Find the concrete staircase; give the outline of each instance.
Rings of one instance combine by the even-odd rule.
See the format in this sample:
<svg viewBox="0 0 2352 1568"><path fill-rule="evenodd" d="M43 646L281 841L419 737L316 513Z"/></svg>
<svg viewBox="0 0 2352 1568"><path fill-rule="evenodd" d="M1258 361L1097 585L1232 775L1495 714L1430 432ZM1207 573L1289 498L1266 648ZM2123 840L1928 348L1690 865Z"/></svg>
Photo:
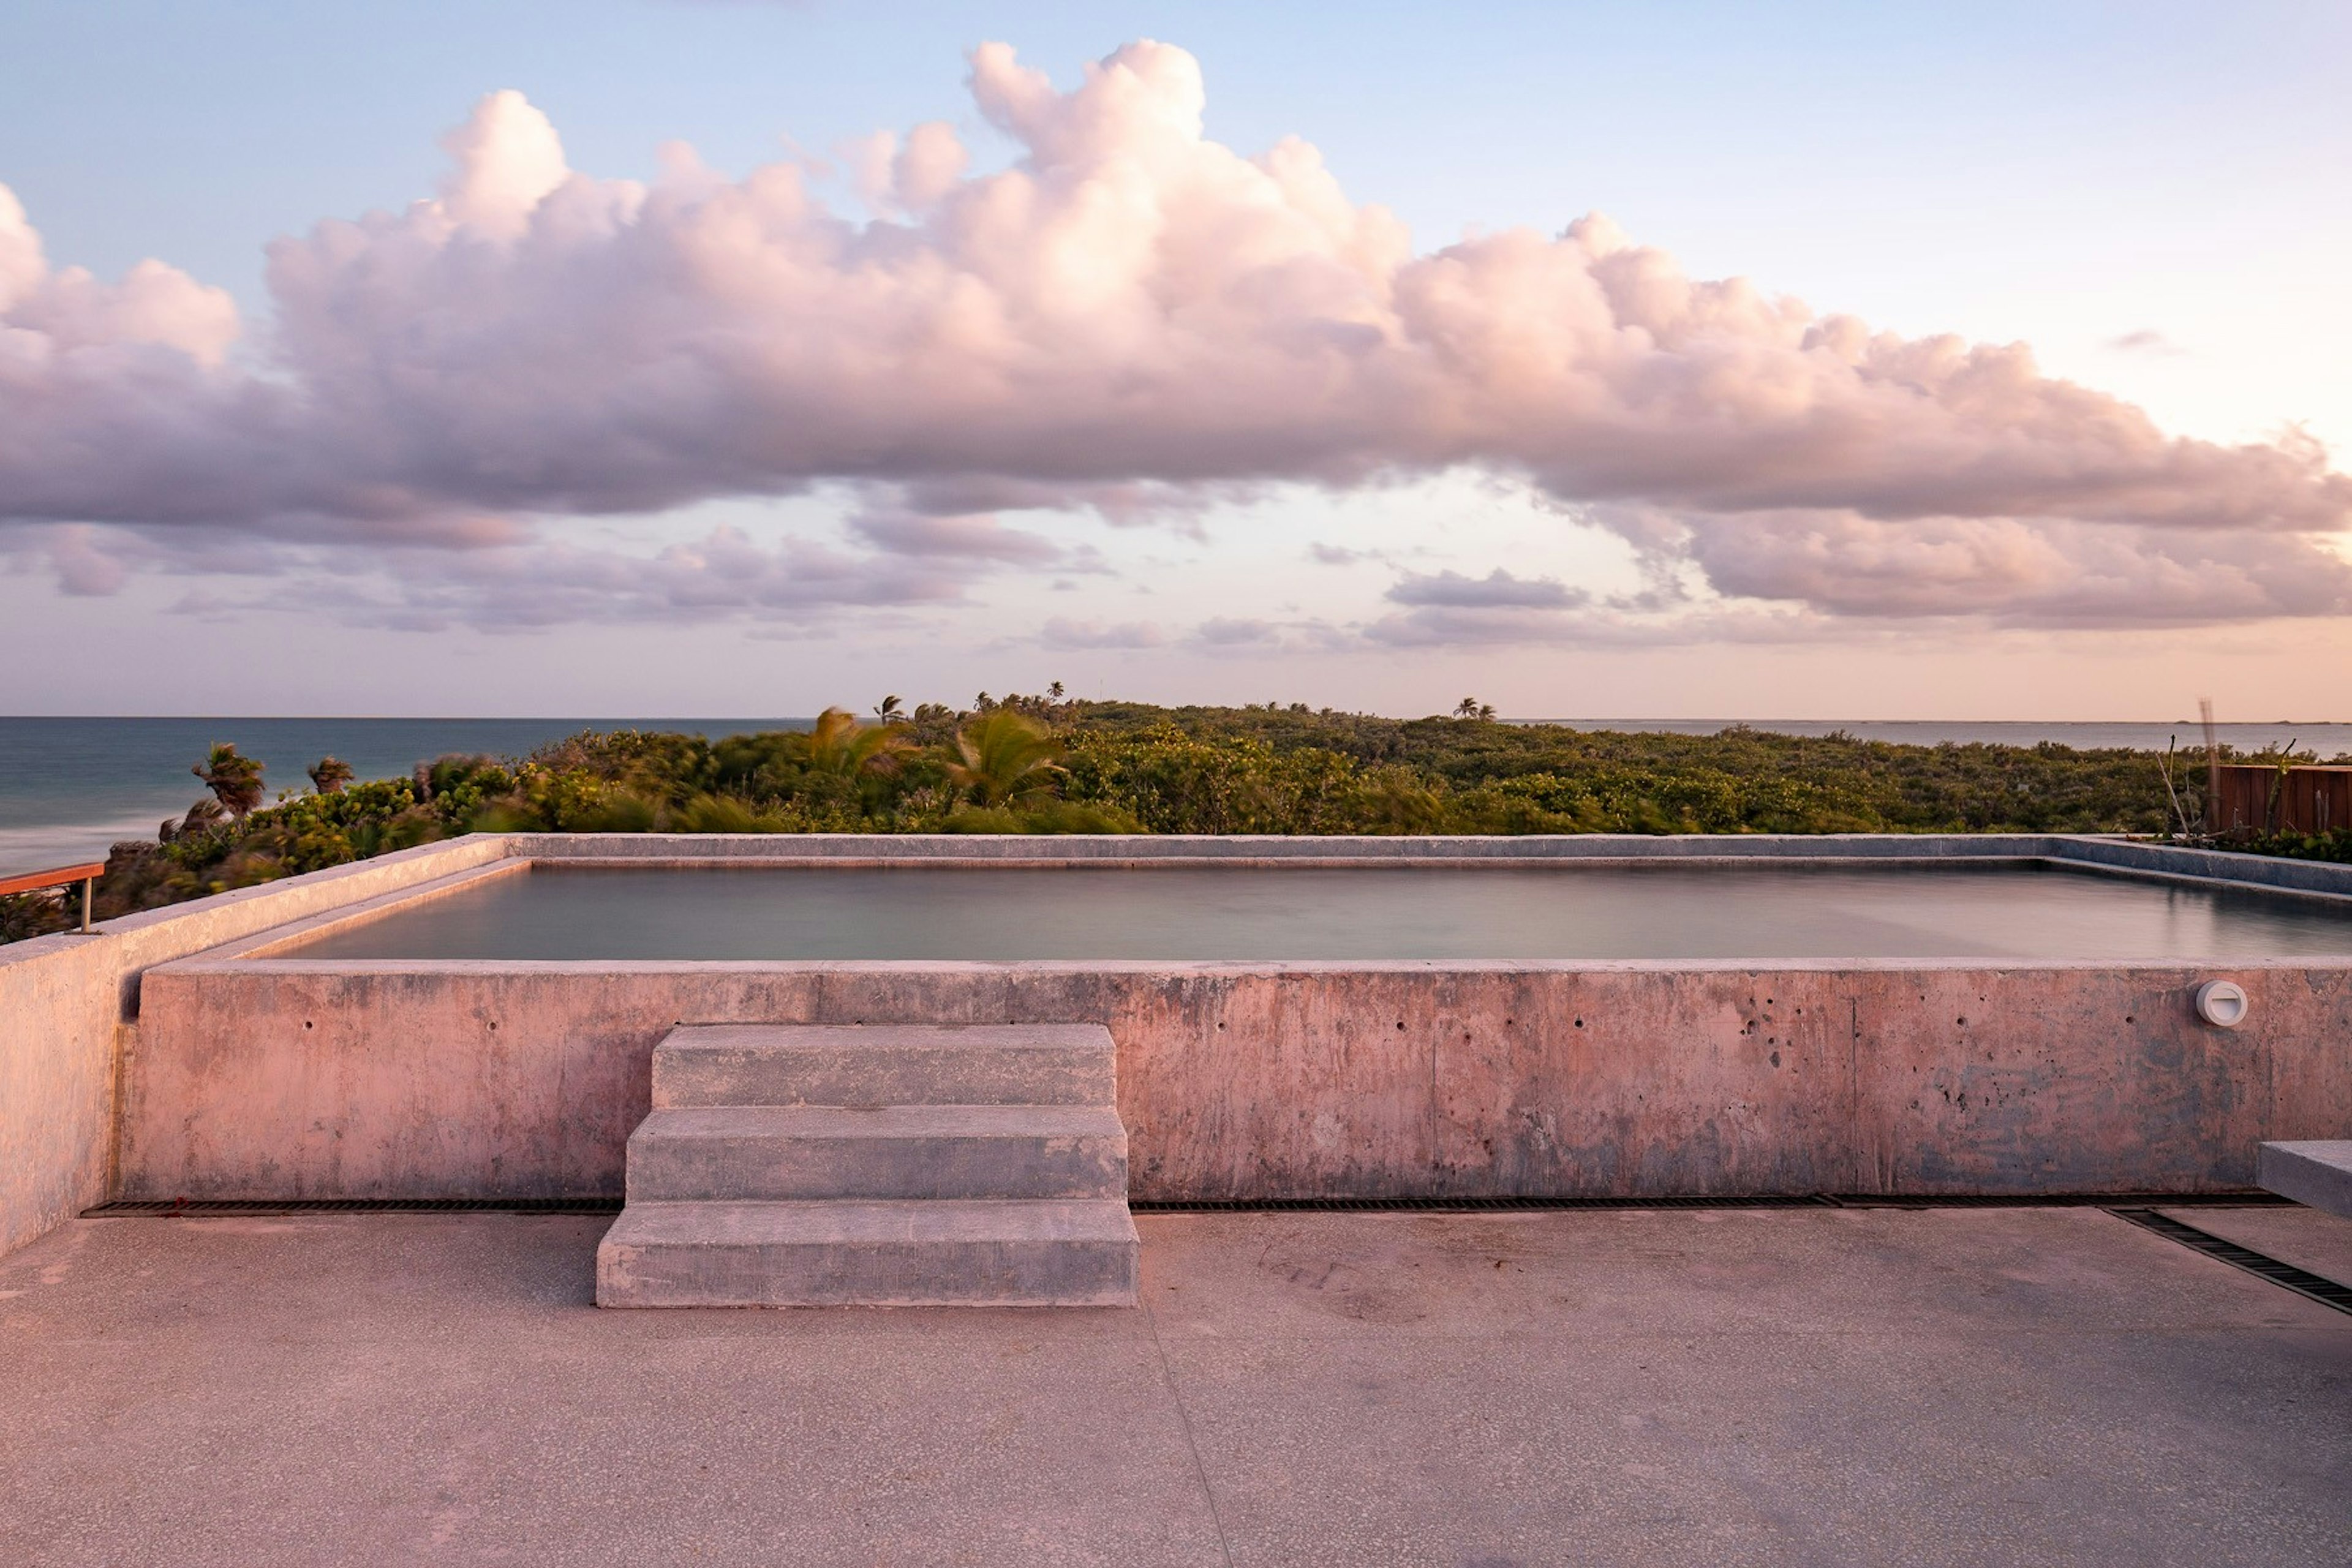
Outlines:
<svg viewBox="0 0 2352 1568"><path fill-rule="evenodd" d="M608 1307L845 1305L1132 1306L1139 1246L1126 1202L1127 1143L1114 1104L1115 1056L1108 1032L1098 1025L977 1026L681 1026L654 1050L652 1111L628 1140L625 1206L597 1250L597 1304Z"/></svg>
<svg viewBox="0 0 2352 1568"><path fill-rule="evenodd" d="M2352 1140L2269 1142L2258 1146L2258 1183L2262 1187L2304 1205L2345 1217L2352 1217Z"/></svg>

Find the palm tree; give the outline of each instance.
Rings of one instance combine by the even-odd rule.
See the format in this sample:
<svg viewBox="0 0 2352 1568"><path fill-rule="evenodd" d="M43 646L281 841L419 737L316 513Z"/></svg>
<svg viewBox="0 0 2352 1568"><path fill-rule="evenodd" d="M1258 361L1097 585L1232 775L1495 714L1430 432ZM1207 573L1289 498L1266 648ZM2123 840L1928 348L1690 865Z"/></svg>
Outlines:
<svg viewBox="0 0 2352 1568"><path fill-rule="evenodd" d="M354 776L353 768L330 754L307 771L316 791L322 795L339 794Z"/></svg>
<svg viewBox="0 0 2352 1568"><path fill-rule="evenodd" d="M1496 715L1496 709L1490 704L1482 703L1474 697L1465 696L1457 703L1453 715L1457 718L1479 721L1492 721Z"/></svg>
<svg viewBox="0 0 2352 1568"><path fill-rule="evenodd" d="M1045 792L1049 774L1064 771L1059 761L1063 749L1039 725L1014 710L1000 708L972 721L955 736L960 761L947 764L948 778L980 805L993 806Z"/></svg>
<svg viewBox="0 0 2352 1568"><path fill-rule="evenodd" d="M835 707L824 710L802 744L803 756L811 771L848 778L881 776L895 773L912 741L891 723L865 724L845 709Z"/></svg>
<svg viewBox="0 0 2352 1568"><path fill-rule="evenodd" d="M239 755L234 744L217 743L211 748L205 763L191 768L231 816L240 819L260 804L264 793L262 779L265 765L258 761Z"/></svg>
<svg viewBox="0 0 2352 1568"><path fill-rule="evenodd" d="M202 832L218 824L226 815L219 801L209 797L197 800L182 818L176 821L167 818L161 823L158 835L158 843L168 844L182 837Z"/></svg>
<svg viewBox="0 0 2352 1568"><path fill-rule="evenodd" d="M886 723L904 721L907 716L902 710L901 700L897 694L887 695L873 711Z"/></svg>

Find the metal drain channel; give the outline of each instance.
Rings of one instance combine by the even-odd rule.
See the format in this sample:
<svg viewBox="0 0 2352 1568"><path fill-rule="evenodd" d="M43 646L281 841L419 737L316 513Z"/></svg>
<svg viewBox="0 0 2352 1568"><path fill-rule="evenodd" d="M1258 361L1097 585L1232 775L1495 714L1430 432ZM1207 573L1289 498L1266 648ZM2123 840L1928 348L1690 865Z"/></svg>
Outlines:
<svg viewBox="0 0 2352 1568"><path fill-rule="evenodd" d="M2110 1207L2108 1212L2117 1217L2342 1312L2352 1313L2352 1288L2209 1233L2149 1208Z"/></svg>
<svg viewBox="0 0 2352 1568"><path fill-rule="evenodd" d="M620 1196L588 1198L224 1200L147 1200L110 1202L81 1211L81 1218L280 1216L345 1213L500 1213L564 1215L614 1215L624 1206Z"/></svg>
<svg viewBox="0 0 2352 1568"><path fill-rule="evenodd" d="M2287 1206L2290 1201L2263 1191L2190 1194L2143 1194L1913 1196L1863 1194L1629 1197L1570 1196L1297 1198L1213 1200L1130 1200L1131 1211L1140 1214L1297 1213L1332 1212L1476 1213L1600 1210L1682 1210L1851 1208L1922 1210L1940 1208L2099 1207ZM81 1210L82 1218L269 1216L344 1213L489 1213L601 1215L619 1213L623 1197L592 1195L563 1198L212 1199L117 1200Z"/></svg>
<svg viewBox="0 0 2352 1568"><path fill-rule="evenodd" d="M1685 1210L1843 1208L1921 1210L1945 1208L2111 1207L2116 1205L2180 1206L2287 1206L2292 1201L2258 1190L2200 1194L2075 1194L2016 1195L1886 1196L1873 1194L1629 1197L1572 1196L1299 1198L1213 1200L1130 1200L1129 1208L1137 1214L1372 1212L1468 1213L1578 1210Z"/></svg>
<svg viewBox="0 0 2352 1568"><path fill-rule="evenodd" d="M1332 1198L1227 1200L1132 1200L1132 1212L1148 1215L1349 1212L1456 1214L1550 1211L1853 1208L1922 1211L1941 1208L2102 1207L2106 1213L2339 1311L2352 1314L2352 1288L2199 1229L2156 1210L2162 1208L2292 1206L2291 1201L2264 1191L2241 1193L1909 1197L1864 1194L1623 1198L1597 1197ZM218 1200L119 1200L81 1210L81 1218L257 1217L332 1214L499 1213L526 1215L615 1215L624 1205L620 1196L586 1198Z"/></svg>
<svg viewBox="0 0 2352 1568"><path fill-rule="evenodd" d="M1493 1197L1284 1198L1219 1200L1129 1200L1129 1209L1136 1214L1206 1214L1365 1212L1465 1213L1613 1209L1814 1208L1829 1201L1816 1195L1716 1198Z"/></svg>

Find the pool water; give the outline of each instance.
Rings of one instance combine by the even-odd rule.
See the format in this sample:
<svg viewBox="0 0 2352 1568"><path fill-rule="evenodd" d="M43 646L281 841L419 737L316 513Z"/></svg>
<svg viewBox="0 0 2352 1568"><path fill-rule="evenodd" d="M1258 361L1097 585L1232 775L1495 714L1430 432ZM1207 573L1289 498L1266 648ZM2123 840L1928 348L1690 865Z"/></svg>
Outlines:
<svg viewBox="0 0 2352 1568"><path fill-rule="evenodd" d="M309 959L674 960L1783 960L1863 958L2245 959L2352 954L2352 904L2109 875L2047 865L1871 866L1767 862L1735 865L1522 864L1464 869L1388 866L1336 868L1195 866L1150 868L562 868L543 865L468 886L273 952L273 956Z"/></svg>

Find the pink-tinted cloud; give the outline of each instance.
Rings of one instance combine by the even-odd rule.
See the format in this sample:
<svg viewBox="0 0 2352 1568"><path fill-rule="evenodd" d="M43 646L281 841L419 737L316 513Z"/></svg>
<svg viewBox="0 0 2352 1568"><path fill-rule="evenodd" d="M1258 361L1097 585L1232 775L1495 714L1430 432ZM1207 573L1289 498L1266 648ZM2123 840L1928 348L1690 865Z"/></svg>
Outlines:
<svg viewBox="0 0 2352 1568"><path fill-rule="evenodd" d="M460 520L645 510L844 480L886 486L900 510L856 525L884 554L1052 565L1024 533L969 519L1013 505L1084 504L1127 521L1276 481L1341 484L1467 466L1526 479L1557 500L1639 510L1654 518L1645 547L1695 564L1719 592L1790 602L1823 616L1973 614L2027 620L2102 619L2136 602L2158 619L2342 613L2342 564L2315 540L2352 526L2352 482L2305 438L2231 446L2168 437L2134 405L2040 373L2026 347L1897 337L1732 280L1702 282L1595 216L1552 236L1507 230L1419 255L1389 212L1349 199L1311 145L1293 138L1248 158L1203 136L1201 72L1183 50L1149 41L1122 47L1066 92L997 44L972 55L971 87L981 114L1021 149L1012 167L977 176L951 129L934 122L850 150L871 222L830 211L792 162L726 180L674 146L651 185L573 172L553 125L516 92L492 94L445 143L454 164L436 198L278 241L270 249L271 322L244 336L226 297L154 262L110 285L49 264L16 203L0 191L0 521L216 528L369 546L465 544ZM545 595L552 605L683 601L587 571ZM1423 601L1421 610L1549 616L1569 603Z"/></svg>
<svg viewBox="0 0 2352 1568"><path fill-rule="evenodd" d="M2052 520L1939 518L1885 521L1845 511L1787 511L1738 515L1601 510L1596 516L1613 524L1660 568L1690 567L1708 595L1701 598L1662 569L1645 592L1600 598L1546 579L1522 580L1499 568L1486 576L1403 574L1386 596L1405 608L1364 628L1372 642L1402 646L1523 645L1713 640L1781 640L1797 629L1821 635L1873 622L1940 620L2038 628L2191 626L2277 618L2352 616L2352 563L2307 537L2211 530L2130 528ZM1760 615L1737 606L1769 605L1780 611Z"/></svg>
<svg viewBox="0 0 2352 1568"><path fill-rule="evenodd" d="M2162 331L2153 329L2138 329L2106 340L2106 347L2119 352L2168 357L2184 355L2188 352L2175 344Z"/></svg>
<svg viewBox="0 0 2352 1568"><path fill-rule="evenodd" d="M1475 609L1500 608L1560 609L1586 602L1590 595L1551 578L1524 578L1497 567L1484 577L1472 577L1449 570L1432 574L1405 573L1387 593L1389 600L1408 605Z"/></svg>
<svg viewBox="0 0 2352 1568"><path fill-rule="evenodd" d="M244 566L252 590L234 602L208 594L195 602L209 613L231 602L242 610L302 609L330 612L347 623L426 631L459 625L488 631L527 631L570 624L750 620L819 626L844 609L891 610L953 605L964 599L971 579L963 563L848 552L795 539L766 547L734 528L719 527L700 538L644 555L553 541L459 552L375 550L281 551Z"/></svg>
<svg viewBox="0 0 2352 1568"><path fill-rule="evenodd" d="M862 510L851 518L849 526L867 542L886 551L906 555L1030 565L1058 564L1068 570L1065 551L1042 535L1006 527L993 515L934 515L896 509Z"/></svg>

